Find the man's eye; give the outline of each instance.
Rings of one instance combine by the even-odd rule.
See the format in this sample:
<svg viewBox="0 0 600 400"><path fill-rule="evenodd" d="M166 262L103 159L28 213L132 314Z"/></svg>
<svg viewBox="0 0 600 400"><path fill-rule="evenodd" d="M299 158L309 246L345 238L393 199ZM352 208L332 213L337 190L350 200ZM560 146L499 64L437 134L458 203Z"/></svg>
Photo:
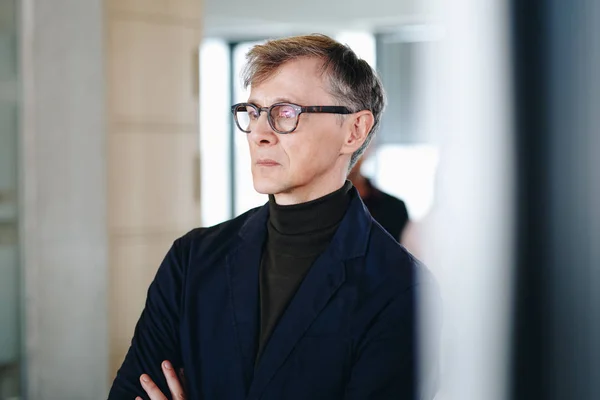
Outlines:
<svg viewBox="0 0 600 400"><path fill-rule="evenodd" d="M291 107L280 107L278 111L277 116L280 118L294 118L296 117L296 113L294 109Z"/></svg>
<svg viewBox="0 0 600 400"><path fill-rule="evenodd" d="M249 109L251 110L247 110L247 111L249 118L253 120L258 119L258 113L253 109Z"/></svg>

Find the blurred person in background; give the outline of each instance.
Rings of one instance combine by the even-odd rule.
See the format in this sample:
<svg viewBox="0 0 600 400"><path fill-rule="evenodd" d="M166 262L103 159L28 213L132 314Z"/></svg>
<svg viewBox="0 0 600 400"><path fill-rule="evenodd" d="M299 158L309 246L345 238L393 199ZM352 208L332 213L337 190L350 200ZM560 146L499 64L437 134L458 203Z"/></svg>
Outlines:
<svg viewBox="0 0 600 400"><path fill-rule="evenodd" d="M361 173L363 162L368 154L366 154L359 159L352 169L348 177L358 191L363 202L373 217L394 238L399 241L406 226L409 221L409 215L405 203L401 200L380 190L372 184L370 180Z"/></svg>
<svg viewBox="0 0 600 400"><path fill-rule="evenodd" d="M370 217L352 183L346 179L350 168L359 160L376 131L385 102L383 88L373 69L349 48L321 34L269 41L250 50L244 80L251 89L249 101L232 106L235 123L248 136L254 189L269 196L269 202L219 226L194 230L175 241L150 287L145 308L137 324L131 346L113 384L109 399L164 398L221 399L391 399L433 398L433 393L418 392L436 377L417 373L437 364L436 356L418 359L421 336L417 329L417 315L423 295L437 302L438 296L432 276Z"/></svg>

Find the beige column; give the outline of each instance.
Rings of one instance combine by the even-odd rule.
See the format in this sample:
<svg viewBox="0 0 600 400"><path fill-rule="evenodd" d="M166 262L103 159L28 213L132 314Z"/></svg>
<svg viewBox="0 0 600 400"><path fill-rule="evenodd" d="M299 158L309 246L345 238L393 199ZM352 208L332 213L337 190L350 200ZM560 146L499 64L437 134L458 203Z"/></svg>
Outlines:
<svg viewBox="0 0 600 400"><path fill-rule="evenodd" d="M135 324L143 307L147 289L163 257L175 239L198 225L200 221L198 139L198 53L201 34L201 0L107 0L105 10L108 129L108 194L110 366L109 377L113 378L129 346Z"/></svg>

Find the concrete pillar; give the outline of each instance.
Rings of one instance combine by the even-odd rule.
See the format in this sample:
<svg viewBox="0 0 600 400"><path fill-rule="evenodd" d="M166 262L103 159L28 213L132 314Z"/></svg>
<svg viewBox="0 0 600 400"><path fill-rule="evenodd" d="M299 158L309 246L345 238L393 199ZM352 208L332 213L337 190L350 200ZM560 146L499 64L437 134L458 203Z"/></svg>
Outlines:
<svg viewBox="0 0 600 400"><path fill-rule="evenodd" d="M108 387L126 352L150 282L160 262L173 240L200 223L198 137L198 52L201 34L201 0L166 1L162 0L52 0L22 0L20 13L22 102L20 148L20 224L24 289L24 357L25 397L29 399L105 399Z"/></svg>
<svg viewBox="0 0 600 400"><path fill-rule="evenodd" d="M21 256L24 284L24 345L25 399L102 399L107 395L108 335L107 292L108 270L105 95L103 16L102 0L22 0L20 14L21 84L22 88L20 154L20 208Z"/></svg>

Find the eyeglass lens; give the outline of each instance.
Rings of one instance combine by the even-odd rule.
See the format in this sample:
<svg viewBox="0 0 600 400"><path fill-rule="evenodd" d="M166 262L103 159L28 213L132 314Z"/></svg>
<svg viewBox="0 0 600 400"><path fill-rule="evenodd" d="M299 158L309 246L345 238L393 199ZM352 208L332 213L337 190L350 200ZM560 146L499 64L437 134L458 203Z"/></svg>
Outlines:
<svg viewBox="0 0 600 400"><path fill-rule="evenodd" d="M270 109L270 122L275 130L279 132L291 132L296 126L299 113L292 105L276 105ZM258 108L248 105L246 106L241 106L236 109L236 120L240 129L246 132L250 132L253 128L260 116Z"/></svg>

